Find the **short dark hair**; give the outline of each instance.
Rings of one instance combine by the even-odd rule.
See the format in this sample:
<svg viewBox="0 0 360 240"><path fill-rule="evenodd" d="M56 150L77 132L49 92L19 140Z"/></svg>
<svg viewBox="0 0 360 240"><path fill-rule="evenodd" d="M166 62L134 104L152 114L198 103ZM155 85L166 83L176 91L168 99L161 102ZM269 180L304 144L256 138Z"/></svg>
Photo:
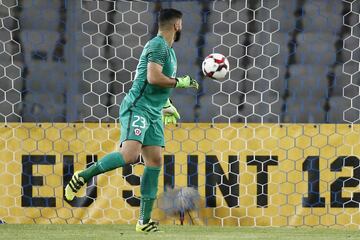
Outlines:
<svg viewBox="0 0 360 240"><path fill-rule="evenodd" d="M171 8L166 8L168 9L164 9L160 10L158 17L158 22L159 26L163 26L172 21L176 19L181 19L182 17L182 12L178 10Z"/></svg>

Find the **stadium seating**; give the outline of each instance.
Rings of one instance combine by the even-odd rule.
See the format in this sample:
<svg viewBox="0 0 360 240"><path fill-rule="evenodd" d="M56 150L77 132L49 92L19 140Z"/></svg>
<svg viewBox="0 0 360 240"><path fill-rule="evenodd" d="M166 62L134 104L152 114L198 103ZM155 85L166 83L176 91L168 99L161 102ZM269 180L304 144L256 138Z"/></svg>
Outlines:
<svg viewBox="0 0 360 240"><path fill-rule="evenodd" d="M328 114L329 122L336 123L343 123L344 121L344 116L342 113L347 109L350 104L350 100L339 96L335 96L330 99L330 109ZM353 118L354 116L355 115L351 114L350 118Z"/></svg>
<svg viewBox="0 0 360 240"><path fill-rule="evenodd" d="M178 57L178 75L189 74L199 79L201 88L198 92L191 90L175 90L172 98L175 102L188 103L177 105L184 121L207 121L218 114L228 114L232 121L246 121L241 116L250 109L263 114L270 108L265 105L255 106L246 99L254 99L253 90L263 92L269 89L273 90L272 97L276 96L277 102L271 103L279 116L302 115L287 121L323 122L335 120L334 109L339 107L344 92L342 88L350 83L350 75L343 72L355 72L359 65L350 62L342 66L350 58L350 49L360 43L341 27L343 23L351 26L358 21L358 16L352 13L342 18L344 5L339 1L329 4L326 0L298 2L300 1L282 1L272 12L272 21L266 21L266 11L257 7L255 2L248 6L257 10L243 10L244 1L222 2L207 6L215 11L207 11L204 4L195 1L178 3L176 7L184 13L183 29L181 41L173 45ZM24 104L16 108L25 110L23 120L31 119L33 105L46 106L31 95L56 93L59 95L66 93L63 97L77 100L72 106L66 101L58 101L60 115L67 120L80 121L89 113L106 120L107 113L112 118L116 119L119 104L130 87L138 57L144 44L156 33L155 24L155 3L149 3L146 10L142 4L133 4L132 10L129 3L118 3L114 9L109 3L103 2L99 3L99 9L90 13L88 10L97 9L97 4L90 2L77 3L75 7L82 8L81 14L74 16L75 33L65 32L67 42L64 46L65 55L74 54L72 62L54 62L53 54L60 41L59 23L61 19L61 7L59 1L50 7L47 0L20 2L21 10L19 14L20 25L19 38L23 58L17 58L16 63L22 71L26 68L24 79L15 80L15 90L22 91ZM222 53L229 56L231 71L228 76L233 86L227 82L217 82L201 77L199 61L213 51ZM224 105L220 113L214 104L212 95L217 94L225 99L231 99L232 89L239 92L239 106L236 111L230 106ZM84 105L80 96L91 92L101 96L101 103L88 103ZM314 108L309 110L309 116L301 116L307 113L302 108L313 101L319 101ZM7 46L8 52L14 55L19 48L14 41ZM52 116L45 114L38 114L38 121L50 121ZM0 84L2 90L11 87L12 82L4 80ZM1 66L9 65L12 60L2 57L0 61ZM339 43L345 38L344 47L348 49L339 51ZM106 10L114 15L107 15L109 22L103 24ZM251 64L259 65L261 70L258 74ZM103 31L115 31L106 37ZM261 119L254 117L253 121L265 121L265 117ZM359 84L359 80L352 78L353 84ZM6 16L6 12L1 8L0 14ZM349 94L357 89L348 89ZM333 107L325 108L326 103ZM271 62L271 67L265 68Z"/></svg>

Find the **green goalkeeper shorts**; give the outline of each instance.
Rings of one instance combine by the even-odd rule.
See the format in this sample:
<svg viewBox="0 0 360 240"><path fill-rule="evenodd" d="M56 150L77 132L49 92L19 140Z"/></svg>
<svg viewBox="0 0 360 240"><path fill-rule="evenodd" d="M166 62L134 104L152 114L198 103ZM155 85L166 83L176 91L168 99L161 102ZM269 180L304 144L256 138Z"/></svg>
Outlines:
<svg viewBox="0 0 360 240"><path fill-rule="evenodd" d="M141 143L145 146L159 146L164 147L164 130L162 120L161 118L154 120L149 117L147 113L135 108L124 110L120 109L120 114L119 118L121 127L121 133L120 142L122 143L127 140L135 140Z"/></svg>

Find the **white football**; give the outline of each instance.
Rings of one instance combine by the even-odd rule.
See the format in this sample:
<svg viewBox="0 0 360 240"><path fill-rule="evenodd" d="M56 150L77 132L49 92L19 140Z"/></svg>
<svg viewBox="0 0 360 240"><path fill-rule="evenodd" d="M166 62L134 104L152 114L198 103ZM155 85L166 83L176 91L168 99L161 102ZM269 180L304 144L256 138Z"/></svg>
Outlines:
<svg viewBox="0 0 360 240"><path fill-rule="evenodd" d="M204 75L211 78L219 80L224 79L226 75L229 71L229 64L228 60L224 55L217 53L212 53L205 58L202 64L202 70Z"/></svg>

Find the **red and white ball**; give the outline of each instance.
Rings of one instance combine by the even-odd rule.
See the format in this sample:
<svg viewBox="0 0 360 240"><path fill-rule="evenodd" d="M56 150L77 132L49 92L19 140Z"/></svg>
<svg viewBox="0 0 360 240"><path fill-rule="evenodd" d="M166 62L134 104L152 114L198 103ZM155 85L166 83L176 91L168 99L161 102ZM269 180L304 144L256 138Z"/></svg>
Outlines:
<svg viewBox="0 0 360 240"><path fill-rule="evenodd" d="M226 75L229 71L229 64L228 59L223 55L218 53L214 53L209 55L204 59L204 60L202 64L202 70L204 75L211 78L219 80L224 79Z"/></svg>

